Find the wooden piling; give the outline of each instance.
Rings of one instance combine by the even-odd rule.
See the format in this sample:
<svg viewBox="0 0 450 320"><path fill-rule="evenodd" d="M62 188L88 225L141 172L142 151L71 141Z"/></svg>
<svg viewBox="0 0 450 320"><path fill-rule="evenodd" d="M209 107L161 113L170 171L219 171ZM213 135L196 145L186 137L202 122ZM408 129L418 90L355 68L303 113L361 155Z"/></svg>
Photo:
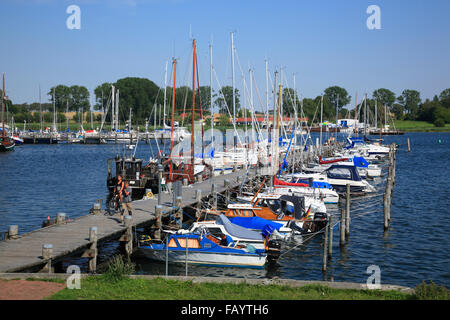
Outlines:
<svg viewBox="0 0 450 320"><path fill-rule="evenodd" d="M343 246L345 243L345 210L343 209L341 209L340 230L340 246Z"/></svg>
<svg viewBox="0 0 450 320"><path fill-rule="evenodd" d="M329 230L328 253L328 259L330 259L332 258L332 254L333 238L333 219L331 215L330 214L328 226Z"/></svg>
<svg viewBox="0 0 450 320"><path fill-rule="evenodd" d="M159 240L160 238L161 240L161 220L162 210L162 206L158 204L159 205L155 205L155 214L156 218L155 223L155 227L156 229L154 233L154 238Z"/></svg>
<svg viewBox="0 0 450 320"><path fill-rule="evenodd" d="M52 268L51 263L53 251L53 245L51 244L44 244L42 247L42 258L45 262L46 260L46 264L42 270L43 271L48 271L48 273L51 273L52 272Z"/></svg>
<svg viewBox="0 0 450 320"><path fill-rule="evenodd" d="M351 202L350 195L350 184L347 184L346 187L346 210L345 229L345 234L348 238L350 231L350 206Z"/></svg>
<svg viewBox="0 0 450 320"><path fill-rule="evenodd" d="M56 224L64 224L66 219L66 214L64 213L58 213L56 219Z"/></svg>
<svg viewBox="0 0 450 320"><path fill-rule="evenodd" d="M89 231L89 241L91 242L90 249L91 250L89 264L89 271L93 273L97 272L96 271L97 259L97 227L91 227Z"/></svg>
<svg viewBox="0 0 450 320"><path fill-rule="evenodd" d="M326 272L327 268L327 254L328 236L328 226L324 228L324 234L323 251L322 271L325 272Z"/></svg>
<svg viewBox="0 0 450 320"><path fill-rule="evenodd" d="M7 239L10 240L14 240L18 238L18 225L10 225L8 229L8 234Z"/></svg>
<svg viewBox="0 0 450 320"><path fill-rule="evenodd" d="M411 139L407 138L408 152L412 151L411 150L410 144L410 140Z"/></svg>
<svg viewBox="0 0 450 320"><path fill-rule="evenodd" d="M182 197L178 196L177 198L176 196L176 206L177 208L176 213L176 217L181 225L183 221L183 210L181 206L182 206Z"/></svg>
<svg viewBox="0 0 450 320"><path fill-rule="evenodd" d="M132 254L133 250L133 242L132 223L132 216L128 215L124 217L124 224L126 228L126 238L125 251L127 255L128 256L130 256Z"/></svg>

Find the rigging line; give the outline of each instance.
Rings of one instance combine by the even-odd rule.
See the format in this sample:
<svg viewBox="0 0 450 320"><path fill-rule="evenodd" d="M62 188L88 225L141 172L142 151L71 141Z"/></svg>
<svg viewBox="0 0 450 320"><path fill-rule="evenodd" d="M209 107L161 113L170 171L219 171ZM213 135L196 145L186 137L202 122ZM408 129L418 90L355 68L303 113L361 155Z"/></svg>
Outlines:
<svg viewBox="0 0 450 320"><path fill-rule="evenodd" d="M219 81L216 73L215 68L213 68L213 72L214 72L217 83L219 87L219 92L221 95L223 99L223 100L228 112L228 116L229 115L231 119L232 117L232 116L228 106L226 102L225 96L224 95L222 91L222 87ZM233 123L234 132L236 135L238 139L240 144L242 144L241 139L240 141L240 136L237 132L236 125L237 124Z"/></svg>

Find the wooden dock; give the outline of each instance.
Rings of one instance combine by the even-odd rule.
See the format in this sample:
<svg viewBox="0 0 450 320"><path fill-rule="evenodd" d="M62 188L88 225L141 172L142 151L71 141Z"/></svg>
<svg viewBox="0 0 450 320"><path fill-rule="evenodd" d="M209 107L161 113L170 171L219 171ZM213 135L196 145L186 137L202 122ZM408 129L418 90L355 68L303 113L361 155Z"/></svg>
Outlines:
<svg viewBox="0 0 450 320"><path fill-rule="evenodd" d="M90 231L91 227L97 227L96 238L97 244L112 239L118 238L127 233L127 227L118 221L119 215L109 216L102 212L98 214L91 214L60 224L56 224L20 235L15 239L0 241L0 273L42 269L49 262L43 258L43 245L52 244L52 254L51 263L55 264L70 255L81 254L91 247ZM153 199L133 201L133 211L131 227L140 227L153 224L155 219L155 207L158 203L158 194ZM196 190L201 190L202 197L208 196L211 192L211 179L191 185L182 187L182 198L181 207L191 206L196 203ZM243 169L238 171L214 177L215 190L219 193L226 191L225 180L229 181L230 189L242 183L246 173ZM163 213L174 210L173 193L163 192L161 202ZM248 174L250 178L255 176L255 169L250 169Z"/></svg>

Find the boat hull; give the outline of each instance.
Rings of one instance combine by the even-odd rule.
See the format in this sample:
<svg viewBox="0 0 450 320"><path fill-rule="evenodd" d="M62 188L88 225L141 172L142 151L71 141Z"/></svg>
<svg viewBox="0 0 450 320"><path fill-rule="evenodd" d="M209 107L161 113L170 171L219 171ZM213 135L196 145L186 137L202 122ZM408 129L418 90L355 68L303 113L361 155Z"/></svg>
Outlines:
<svg viewBox="0 0 450 320"><path fill-rule="evenodd" d="M246 254L218 253L198 251L194 249L189 249L187 252L187 263L192 264L205 266L228 267L262 268L263 268L266 262L266 256L264 255L252 254L254 255ZM168 250L168 252L164 249L151 248L150 246L142 248L142 253L149 259L157 261L166 261L166 252L168 257L168 261L171 263L186 263L186 250Z"/></svg>

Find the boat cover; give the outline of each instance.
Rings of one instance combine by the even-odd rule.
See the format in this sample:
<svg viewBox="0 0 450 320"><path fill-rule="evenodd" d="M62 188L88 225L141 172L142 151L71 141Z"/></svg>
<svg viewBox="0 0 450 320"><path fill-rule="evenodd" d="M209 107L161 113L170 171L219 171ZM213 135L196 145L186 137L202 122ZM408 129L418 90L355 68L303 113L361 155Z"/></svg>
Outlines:
<svg viewBox="0 0 450 320"><path fill-rule="evenodd" d="M364 159L364 157L359 157L355 156L353 159L353 162L356 167L364 168L368 168L369 164L367 160Z"/></svg>
<svg viewBox="0 0 450 320"><path fill-rule="evenodd" d="M269 225L276 230L279 230L283 225L279 223L258 217L234 217L229 219L232 223L249 229L262 230L268 225Z"/></svg>
<svg viewBox="0 0 450 320"><path fill-rule="evenodd" d="M263 241L264 239L262 235L258 232L250 230L249 229L244 227L237 224L232 223L225 215L221 214L218 218L217 223L223 225L229 234L238 238L255 240L259 240Z"/></svg>

